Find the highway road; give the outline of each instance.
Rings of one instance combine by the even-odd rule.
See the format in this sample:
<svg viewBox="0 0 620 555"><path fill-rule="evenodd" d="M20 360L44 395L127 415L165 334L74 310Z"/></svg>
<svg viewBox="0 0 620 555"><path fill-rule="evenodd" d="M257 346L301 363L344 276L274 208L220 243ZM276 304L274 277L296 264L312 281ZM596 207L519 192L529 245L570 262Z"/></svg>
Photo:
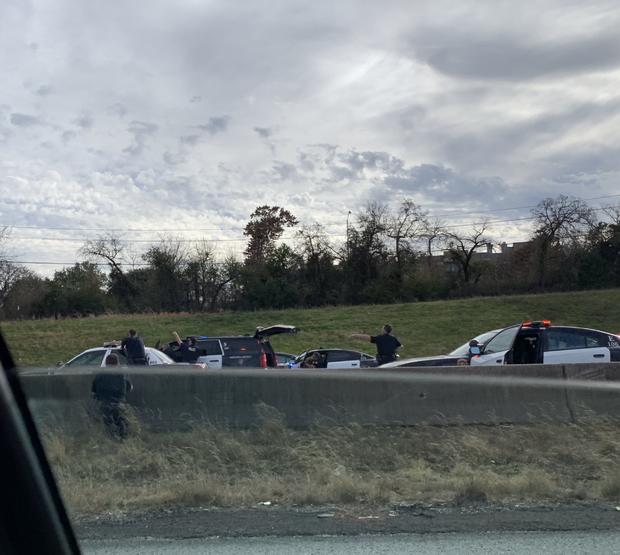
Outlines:
<svg viewBox="0 0 620 555"><path fill-rule="evenodd" d="M183 539L173 540L150 539L88 540L82 541L82 550L89 555L132 555L159 554L194 555L203 554L242 555L249 553L256 555L281 555L295 553L295 555L323 555L343 553L348 555L437 554L449 555L466 553L487 554L505 553L530 555L534 553L557 554L616 553L620 551L620 531L579 531L539 532L496 532L478 533L405 534L381 536L350 536L231 538Z"/></svg>

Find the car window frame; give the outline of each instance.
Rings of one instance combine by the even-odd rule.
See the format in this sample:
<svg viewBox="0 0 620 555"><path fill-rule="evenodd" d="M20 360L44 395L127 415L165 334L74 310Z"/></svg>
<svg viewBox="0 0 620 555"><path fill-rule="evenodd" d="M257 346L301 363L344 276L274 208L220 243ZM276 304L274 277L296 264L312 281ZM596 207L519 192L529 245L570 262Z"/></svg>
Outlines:
<svg viewBox="0 0 620 555"><path fill-rule="evenodd" d="M484 349L482 351L481 355L494 354L500 354L510 350L514 344L514 342L522 327L520 324L516 326L510 326L505 328L500 331L484 345ZM505 349L500 350L496 351L489 351L488 349L491 344L501 335L508 332L515 330L515 332L511 344Z"/></svg>

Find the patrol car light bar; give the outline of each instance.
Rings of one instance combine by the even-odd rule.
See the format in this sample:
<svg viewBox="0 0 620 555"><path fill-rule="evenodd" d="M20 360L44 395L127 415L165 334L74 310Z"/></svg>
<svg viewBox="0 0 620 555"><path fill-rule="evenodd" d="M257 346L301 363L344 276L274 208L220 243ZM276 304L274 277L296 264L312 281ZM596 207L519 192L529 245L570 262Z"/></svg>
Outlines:
<svg viewBox="0 0 620 555"><path fill-rule="evenodd" d="M522 327L548 327L552 324L550 320L543 320L541 321L527 321L522 323Z"/></svg>

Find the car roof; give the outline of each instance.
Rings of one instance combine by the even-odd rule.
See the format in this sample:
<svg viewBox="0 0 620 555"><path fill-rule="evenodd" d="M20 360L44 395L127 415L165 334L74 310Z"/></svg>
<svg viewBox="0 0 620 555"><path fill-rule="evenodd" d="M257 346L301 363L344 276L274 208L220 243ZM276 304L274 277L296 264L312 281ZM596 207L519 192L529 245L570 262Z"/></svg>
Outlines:
<svg viewBox="0 0 620 555"><path fill-rule="evenodd" d="M312 348L304 351L300 354L304 354L318 351L325 352L343 351L356 353L374 358L374 355L371 355L365 352L354 349L344 348Z"/></svg>
<svg viewBox="0 0 620 555"><path fill-rule="evenodd" d="M214 335L210 336L206 335L192 334L186 336L186 338L191 338L199 341L203 341L223 339L257 339L266 338L276 334L291 333L296 333L300 330L296 327L291 325L278 324L264 327L257 327L254 334L224 335Z"/></svg>
<svg viewBox="0 0 620 555"><path fill-rule="evenodd" d="M85 353L92 352L101 351L105 351L109 349L114 349L121 350L120 344L117 346L111 345L109 346L102 346L86 349L80 352L72 358L74 358ZM150 352L154 351L160 353L160 350L153 347L145 347L145 351Z"/></svg>

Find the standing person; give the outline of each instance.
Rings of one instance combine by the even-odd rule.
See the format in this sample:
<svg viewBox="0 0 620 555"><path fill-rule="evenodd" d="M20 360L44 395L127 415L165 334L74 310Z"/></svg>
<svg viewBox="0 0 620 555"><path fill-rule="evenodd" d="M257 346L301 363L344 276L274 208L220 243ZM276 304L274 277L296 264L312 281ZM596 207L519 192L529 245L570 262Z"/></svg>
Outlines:
<svg viewBox="0 0 620 555"><path fill-rule="evenodd" d="M107 430L112 437L119 440L126 439L128 432L128 424L126 416L126 395L133 390L133 386L128 377L122 374L110 373L107 372L96 375L91 388L91 392L94 399L98 402L103 422ZM119 359L116 354L112 353L105 358L105 368L119 368Z"/></svg>
<svg viewBox="0 0 620 555"><path fill-rule="evenodd" d="M173 335L179 347L178 350L181 356L183 362L191 363L196 361L198 357L198 352L196 348L196 343L195 338L189 337L187 341L182 341L178 333L174 330Z"/></svg>
<svg viewBox="0 0 620 555"><path fill-rule="evenodd" d="M129 335L121 342L121 348L127 357L129 365L148 365L144 344L142 340L138 335L135 329L130 329L128 333Z"/></svg>
<svg viewBox="0 0 620 555"><path fill-rule="evenodd" d="M396 360L396 350L402 345L396 337L391 334L393 329L391 325L385 323L381 335L372 336L365 334L352 334L351 337L354 338L369 341L377 345L377 360L379 366Z"/></svg>

